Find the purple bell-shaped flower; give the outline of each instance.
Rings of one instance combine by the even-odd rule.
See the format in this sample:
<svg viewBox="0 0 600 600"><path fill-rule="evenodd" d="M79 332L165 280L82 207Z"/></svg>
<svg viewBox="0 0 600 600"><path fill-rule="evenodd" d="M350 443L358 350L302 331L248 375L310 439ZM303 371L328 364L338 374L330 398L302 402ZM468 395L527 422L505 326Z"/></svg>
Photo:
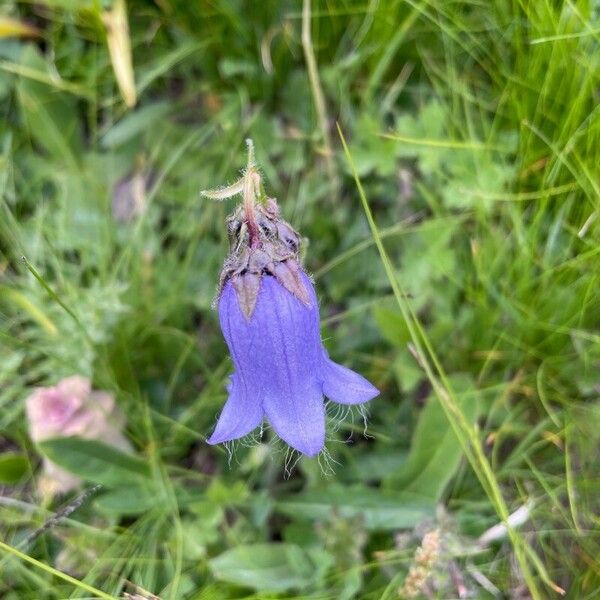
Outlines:
<svg viewBox="0 0 600 600"><path fill-rule="evenodd" d="M248 434L266 419L280 438L293 448L308 456L315 456L323 449L325 438L325 417L324 398L343 404L358 404L366 402L378 395L378 390L362 376L330 359L320 339L318 303L313 283L298 264L299 236L281 217L274 200L255 201L261 195L260 179L250 155L248 167L240 181L226 190L204 193L210 197L222 198L237 193L243 193L244 202L228 220L231 250L222 273L218 307L221 328L231 354L235 369L228 387L229 396L213 433L207 442L213 444L235 440Z"/></svg>

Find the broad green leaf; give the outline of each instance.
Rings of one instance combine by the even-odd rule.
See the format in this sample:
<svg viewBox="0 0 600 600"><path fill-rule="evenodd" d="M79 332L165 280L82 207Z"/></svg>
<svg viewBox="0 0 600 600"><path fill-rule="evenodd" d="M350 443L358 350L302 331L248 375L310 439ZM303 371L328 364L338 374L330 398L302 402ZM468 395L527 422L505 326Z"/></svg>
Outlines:
<svg viewBox="0 0 600 600"><path fill-rule="evenodd" d="M375 306L373 309L373 314L376 322L382 334L392 345L404 348L410 340L410 336L406 324L399 311L390 309L383 306Z"/></svg>
<svg viewBox="0 0 600 600"><path fill-rule="evenodd" d="M25 455L20 454L13 452L7 452L0 455L0 483L5 484L13 484L19 482L24 477L28 470L29 461Z"/></svg>
<svg viewBox="0 0 600 600"><path fill-rule="evenodd" d="M390 530L413 527L423 520L433 514L434 504L426 498L421 501L416 494L398 493L386 490L357 487L333 486L324 490L316 490L285 498L277 503L277 510L293 517L311 520L327 520L334 510L338 515L347 517L363 515L367 529L376 530Z"/></svg>
<svg viewBox="0 0 600 600"><path fill-rule="evenodd" d="M69 438L55 438L39 443L40 449L47 457L60 466L86 480L110 486L129 484L151 478L151 469L147 462L138 457L124 453L100 442L71 437Z"/></svg>
<svg viewBox="0 0 600 600"><path fill-rule="evenodd" d="M164 489L160 487L159 483L152 480L141 479L109 490L96 498L95 503L99 510L106 514L116 516L141 514L160 505L168 507L170 500ZM174 491L178 507L188 507L192 512L205 516L207 512L221 509L206 500L205 490L187 489L175 484Z"/></svg>
<svg viewBox="0 0 600 600"><path fill-rule="evenodd" d="M462 457L462 449L459 442L449 424L439 402L431 394L420 414L414 433L409 456L406 462L392 478L394 487L429 499L434 502L439 500L450 480L454 475ZM473 390L473 383L466 377L456 376L451 379L461 409L469 421L473 422L477 416L478 399Z"/></svg>
<svg viewBox="0 0 600 600"><path fill-rule="evenodd" d="M361 481L370 481L378 479L385 479L389 474L399 469L406 460L408 452L386 449L386 451L375 451L367 453L359 454L355 457L352 463L348 464L348 468L344 476Z"/></svg>
<svg viewBox="0 0 600 600"><path fill-rule="evenodd" d="M399 387L405 394L413 391L419 382L424 381L424 373L417 363L414 357L407 347L399 349L392 367L394 373Z"/></svg>
<svg viewBox="0 0 600 600"><path fill-rule="evenodd" d="M295 544L277 543L240 545L223 553L209 562L209 566L214 576L218 579L260 591L279 592L295 589L300 590L305 589L313 583L320 570L310 554ZM318 557L326 560L326 555Z"/></svg>
<svg viewBox="0 0 600 600"><path fill-rule="evenodd" d="M112 489L96 498L94 504L99 510L105 514L114 516L129 515L135 515L147 512L158 505L161 501L160 495L157 494L157 490L152 487L152 481L145 485L137 483Z"/></svg>
<svg viewBox="0 0 600 600"><path fill-rule="evenodd" d="M410 337L406 324L400 313L397 309L391 309L385 306L377 306L373 308L373 315L381 333L386 340L398 349L393 365L393 371L396 376L399 388L406 393L410 392L418 383L424 379L424 373L411 354L408 348Z"/></svg>

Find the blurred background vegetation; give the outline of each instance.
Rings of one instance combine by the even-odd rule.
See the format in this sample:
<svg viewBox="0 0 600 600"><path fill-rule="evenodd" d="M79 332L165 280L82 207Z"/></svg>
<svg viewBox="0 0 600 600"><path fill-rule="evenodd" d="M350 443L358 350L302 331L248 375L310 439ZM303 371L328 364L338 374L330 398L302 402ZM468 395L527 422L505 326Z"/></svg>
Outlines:
<svg viewBox="0 0 600 600"><path fill-rule="evenodd" d="M0 596L11 600L106 597L181 599L274 598L599 598L600 594L599 472L600 412L600 169L600 3L596 0L459 0L213 1L155 0L3 0L0 17ZM305 236L305 265L318 284L324 339L333 358L363 373L383 391L370 405L366 436L361 415L339 415L328 446L332 461L296 460L268 442L237 446L233 456L204 442L227 395L224 386L232 367L211 304L227 246L224 219L234 204L203 201L198 191L234 181L244 163L244 138L253 137L268 192L277 197L285 217ZM102 489L41 534L39 528L78 495L41 499L36 486L42 452L28 437L24 401L33 389L74 374L85 376L118 399L136 455L85 456L76 442L46 448L56 461ZM358 183L377 226L369 228ZM510 514L516 530L495 529ZM349 146L345 152L336 122Z"/></svg>

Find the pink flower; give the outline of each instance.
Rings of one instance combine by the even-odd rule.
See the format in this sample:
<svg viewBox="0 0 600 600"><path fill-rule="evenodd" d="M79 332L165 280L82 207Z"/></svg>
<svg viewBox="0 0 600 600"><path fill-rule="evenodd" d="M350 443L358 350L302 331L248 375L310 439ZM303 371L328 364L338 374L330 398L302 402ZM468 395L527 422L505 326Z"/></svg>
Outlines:
<svg viewBox="0 0 600 600"><path fill-rule="evenodd" d="M26 399L26 406L30 435L34 443L57 437L76 437L97 440L124 451L131 451L131 445L122 433L125 422L124 416L116 405L113 394L102 391L92 391L90 380L80 376L73 376L61 380L55 387L38 388ZM43 462L43 474L39 482L41 496L49 497L75 489L82 483L80 479L44 457Z"/></svg>

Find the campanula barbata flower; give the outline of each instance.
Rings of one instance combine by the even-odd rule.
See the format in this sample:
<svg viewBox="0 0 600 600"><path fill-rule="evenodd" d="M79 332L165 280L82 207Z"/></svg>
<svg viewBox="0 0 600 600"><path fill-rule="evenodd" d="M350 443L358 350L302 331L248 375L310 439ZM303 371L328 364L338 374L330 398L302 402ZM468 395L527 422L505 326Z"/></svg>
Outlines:
<svg viewBox="0 0 600 600"><path fill-rule="evenodd" d="M259 174L254 164L251 142L247 142L249 149L248 165L241 179L228 188L202 193L207 197L221 200L240 193L244 201L227 220L231 248L222 271L217 302L221 328L232 358L235 370L227 387L228 398L208 443L217 444L244 437L267 420L278 436L294 449L308 456L315 456L324 448L326 415L323 398L345 405L365 403L379 394L378 390L362 376L330 359L321 341L318 303L313 283L299 264L300 235L281 217L276 201L265 197Z"/></svg>
<svg viewBox="0 0 600 600"><path fill-rule="evenodd" d="M131 445L122 433L125 422L123 415L116 405L114 396L108 392L92 390L90 379L79 376L73 376L62 379L56 386L36 389L26 400L26 410L30 436L34 443L57 437L77 437L99 441L124 451L131 451ZM82 482L79 478L44 457L42 475L39 480L39 490L42 496L49 497L76 489Z"/></svg>

